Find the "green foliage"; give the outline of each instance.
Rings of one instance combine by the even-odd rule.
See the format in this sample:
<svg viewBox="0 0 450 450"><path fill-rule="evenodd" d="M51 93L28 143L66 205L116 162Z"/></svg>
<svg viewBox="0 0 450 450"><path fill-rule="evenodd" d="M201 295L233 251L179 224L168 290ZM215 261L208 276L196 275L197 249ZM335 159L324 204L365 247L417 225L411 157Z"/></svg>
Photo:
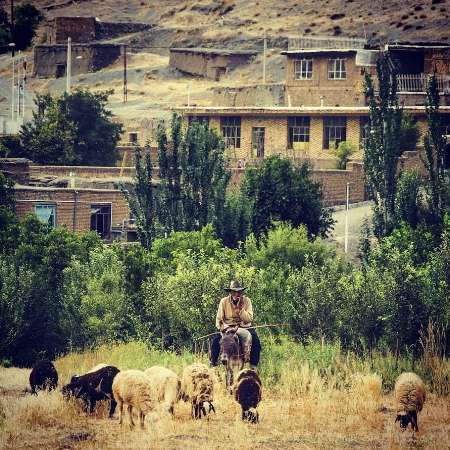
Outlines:
<svg viewBox="0 0 450 450"><path fill-rule="evenodd" d="M423 201L421 197L421 192L422 182L421 177L417 169L413 169L408 171L403 172L398 180L397 191L395 195L395 221L398 225L403 221L407 223L412 227L416 227L421 219L421 209L423 209Z"/></svg>
<svg viewBox="0 0 450 450"><path fill-rule="evenodd" d="M0 171L0 253L7 253L12 248L14 248L17 242L18 228L18 222L14 213L15 206L14 183Z"/></svg>
<svg viewBox="0 0 450 450"><path fill-rule="evenodd" d="M416 150L420 135L420 131L417 124L410 115L404 114L402 118L402 129L401 144L404 151L412 151Z"/></svg>
<svg viewBox="0 0 450 450"><path fill-rule="evenodd" d="M367 137L364 154L364 169L371 197L374 202L374 230L377 237L388 235L392 230L395 224L395 197L399 172L398 166L399 158L406 149L401 139L408 139L406 147L410 148L413 143L411 139L414 135L411 124L405 117L398 101L396 73L393 69L388 56L382 55L377 62L378 93L375 93L374 85L370 75L366 73L365 84L365 92L369 106L369 122L367 128Z"/></svg>
<svg viewBox="0 0 450 450"><path fill-rule="evenodd" d="M338 146L333 152L338 160L337 165L337 169L341 170L345 170L347 163L351 157L357 150L356 146L352 144L345 141L341 141Z"/></svg>
<svg viewBox="0 0 450 450"><path fill-rule="evenodd" d="M122 191L127 199L130 209L136 221L137 234L142 245L145 249L150 249L155 236L155 208L154 191L152 177L153 168L149 151L145 154L145 165L142 164L142 157L140 149L136 147L135 156L135 166L136 172L134 184L131 187L131 193L122 186Z"/></svg>
<svg viewBox="0 0 450 450"><path fill-rule="evenodd" d="M430 199L429 205L430 215L430 222L434 225L438 225L438 232L443 223L444 215L449 203L449 183L444 164L446 140L442 133L439 109L440 98L438 84L435 74L433 74L427 87L427 99L426 108L428 123L428 132L424 139L425 155L423 159L424 164L428 172L429 181L427 187Z"/></svg>
<svg viewBox="0 0 450 450"><path fill-rule="evenodd" d="M258 237L269 229L274 221L285 221L296 227L303 223L307 228L309 236L326 236L333 223L330 213L324 208L321 187L320 183L313 182L309 177L309 169L306 163L299 167L295 167L289 159L276 156L265 158L260 167L247 170L241 188L242 195L248 198L252 206L252 231Z"/></svg>
<svg viewBox="0 0 450 450"><path fill-rule="evenodd" d="M332 259L335 255L333 248L322 241L318 238L313 241L309 241L306 227L302 225L298 228L294 228L288 224L280 223L274 228L269 230L266 236L262 236L258 243L252 235L245 241L245 250L248 261L257 268L267 267L272 264L282 267L301 268L307 263L311 263L317 266L323 265L327 259Z"/></svg>
<svg viewBox="0 0 450 450"><path fill-rule="evenodd" d="M215 131L202 124L195 122L189 125L183 135L181 124L181 117L174 113L171 123L171 137L169 141L165 127L160 123L157 135L160 184L158 191L157 208L157 217L165 232L198 230L210 223L220 226L225 203L225 194L230 177L230 173L226 166L224 158L224 146L222 140Z"/></svg>
<svg viewBox="0 0 450 450"><path fill-rule="evenodd" d="M105 108L111 91L92 93L86 90L78 90L70 94L66 93L59 97L54 98L48 94L42 95L37 95L36 102L37 112L33 112L33 120L23 125L20 134L23 150L23 155L36 162L43 164L104 165L114 165L118 157L116 145L122 131L122 125L112 122L112 113Z"/></svg>
<svg viewBox="0 0 450 450"><path fill-rule="evenodd" d="M31 3L25 3L14 7L14 32L12 37L11 34L11 25L8 19L7 13L0 7L0 53L7 53L10 49L7 45L12 42L16 43L15 50L24 50L28 48L36 34L36 30L39 24L44 18L40 11L34 7Z"/></svg>
<svg viewBox="0 0 450 450"><path fill-rule="evenodd" d="M14 30L13 41L15 42L17 50L24 50L28 48L36 34L36 30L39 24L44 18L40 11L30 3L26 3L16 6L14 9L14 14L15 18L14 23Z"/></svg>

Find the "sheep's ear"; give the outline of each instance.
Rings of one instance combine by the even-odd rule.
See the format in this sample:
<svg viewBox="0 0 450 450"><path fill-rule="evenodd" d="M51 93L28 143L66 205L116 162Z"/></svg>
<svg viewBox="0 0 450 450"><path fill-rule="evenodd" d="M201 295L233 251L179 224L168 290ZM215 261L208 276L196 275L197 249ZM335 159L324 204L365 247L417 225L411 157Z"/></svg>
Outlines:
<svg viewBox="0 0 450 450"><path fill-rule="evenodd" d="M401 415L397 415L397 416L394 422L395 423L398 421L400 421L402 416Z"/></svg>

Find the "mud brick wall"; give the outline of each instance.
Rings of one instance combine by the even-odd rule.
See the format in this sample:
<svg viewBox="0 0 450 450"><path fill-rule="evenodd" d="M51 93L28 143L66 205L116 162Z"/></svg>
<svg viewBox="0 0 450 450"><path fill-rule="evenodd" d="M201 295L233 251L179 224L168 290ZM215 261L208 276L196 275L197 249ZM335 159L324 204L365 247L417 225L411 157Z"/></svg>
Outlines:
<svg viewBox="0 0 450 450"><path fill-rule="evenodd" d="M16 215L21 218L30 213L34 213L36 204L52 204L56 206L56 225L65 225L71 230L81 232L90 230L91 205L99 203L111 204L112 224L121 223L124 219L128 219L130 214L128 204L121 191L112 190L79 189L55 188L47 188L27 186L16 186L15 190L16 200Z"/></svg>
<svg viewBox="0 0 450 450"><path fill-rule="evenodd" d="M323 104L326 106L365 106L365 98L363 90L364 75L363 68L356 66L355 60L356 52L350 52L346 53L331 53L315 55L309 54L287 55L286 74L286 82L287 90L286 95L289 95L291 102L291 106L321 106L321 96L323 96ZM346 58L346 79L328 79L328 62L329 58ZM298 59L305 59L313 59L312 79L303 80L296 80L294 73L294 61Z"/></svg>
<svg viewBox="0 0 450 450"><path fill-rule="evenodd" d="M275 106L285 106L286 104L285 88L284 84L269 84L267 85L259 85L236 87L218 87L213 89L213 99L212 104L219 106Z"/></svg>
<svg viewBox="0 0 450 450"><path fill-rule="evenodd" d="M83 166L46 166L32 165L30 168L30 174L34 176L45 175L49 175L65 177L69 177L71 172L75 177L86 178L96 178L100 179L105 178L112 178L116 177L119 178L121 169L120 167L105 167ZM134 175L134 167L124 167L123 174L124 177L130 177Z"/></svg>
<svg viewBox="0 0 450 450"><path fill-rule="evenodd" d="M30 160L23 158L0 158L0 170L4 175L8 177L12 180L17 183L24 184L28 183L30 175Z"/></svg>
<svg viewBox="0 0 450 450"><path fill-rule="evenodd" d="M87 43L96 39L96 22L94 17L57 17L49 23L47 39L49 44L66 44L69 37L71 38L73 43Z"/></svg>

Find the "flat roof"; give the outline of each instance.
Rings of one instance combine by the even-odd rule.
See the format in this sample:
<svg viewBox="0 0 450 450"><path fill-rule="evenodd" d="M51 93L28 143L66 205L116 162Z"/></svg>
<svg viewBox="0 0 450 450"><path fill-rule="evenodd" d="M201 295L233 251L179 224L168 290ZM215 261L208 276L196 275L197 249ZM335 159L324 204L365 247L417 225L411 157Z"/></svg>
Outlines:
<svg viewBox="0 0 450 450"><path fill-rule="evenodd" d="M212 106L207 107L195 106L188 107L183 107L171 108L177 111L181 111L187 114L206 115L245 115L249 116L258 115L272 116L304 114L321 115L331 114L340 115L357 115L366 114L370 111L368 106L322 106L280 107L275 106L271 107L248 106L244 107ZM425 106L403 106L404 110L411 113L426 113ZM450 113L450 106L441 106L439 109L440 112Z"/></svg>
<svg viewBox="0 0 450 450"><path fill-rule="evenodd" d="M187 52L203 54L219 55L223 56L238 55L256 55L258 52L255 50L233 50L221 48L209 48L194 47L190 48L170 48L170 52L178 52L183 53Z"/></svg>
<svg viewBox="0 0 450 450"><path fill-rule="evenodd" d="M333 53L337 53L341 54L346 53L355 53L364 49L349 48L347 49L337 49L325 48L319 49L321 48L318 48L314 49L306 49L290 50L286 50L279 53L283 55L288 55L303 54L308 53L306 54Z"/></svg>
<svg viewBox="0 0 450 450"><path fill-rule="evenodd" d="M122 191L118 189L107 189L85 188L80 188L74 187L76 188L66 187L68 188L58 187L37 186L14 184L14 190L19 191L29 191L52 192L85 192L108 193L119 193L123 195ZM34 198L29 200L35 200Z"/></svg>

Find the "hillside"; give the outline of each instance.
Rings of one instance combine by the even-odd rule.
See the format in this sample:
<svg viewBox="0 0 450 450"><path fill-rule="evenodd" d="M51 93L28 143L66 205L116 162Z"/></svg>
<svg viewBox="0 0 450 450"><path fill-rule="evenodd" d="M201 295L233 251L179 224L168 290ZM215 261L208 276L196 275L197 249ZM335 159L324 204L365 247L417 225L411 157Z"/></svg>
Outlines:
<svg viewBox="0 0 450 450"><path fill-rule="evenodd" d="M101 21L143 22L152 25L149 30L122 36L112 41L129 43L128 104L122 104L122 84L123 70L121 61L99 72L73 77L73 85L97 89L114 89L115 93L111 98L111 108L121 119L134 121L144 115L149 118L167 116L167 107L186 103L189 88L191 103L211 104L211 87L258 83L262 79L261 56L257 57L252 63L231 72L217 82L187 76L168 67L168 48L172 46L183 47L199 46L261 49L264 30L268 38L267 82L281 82L284 78L284 58L278 54L286 45L287 37L300 34L350 36L366 37L375 42L391 40L450 41L450 5L446 0L412 1L381 1L369 2L358 0L306 0L302 2L287 0L276 2L265 0L222 0L184 1L132 0L125 2L121 0L36 0L32 3L44 11L47 20L62 15L96 16ZM43 80L31 79L28 88L35 92L63 92L65 80ZM10 58L4 55L0 59L0 76L6 88L10 75ZM0 104L3 113L8 114L8 89L1 89ZM36 41L43 40L45 23L41 27ZM32 61L32 53L28 51L28 60Z"/></svg>

